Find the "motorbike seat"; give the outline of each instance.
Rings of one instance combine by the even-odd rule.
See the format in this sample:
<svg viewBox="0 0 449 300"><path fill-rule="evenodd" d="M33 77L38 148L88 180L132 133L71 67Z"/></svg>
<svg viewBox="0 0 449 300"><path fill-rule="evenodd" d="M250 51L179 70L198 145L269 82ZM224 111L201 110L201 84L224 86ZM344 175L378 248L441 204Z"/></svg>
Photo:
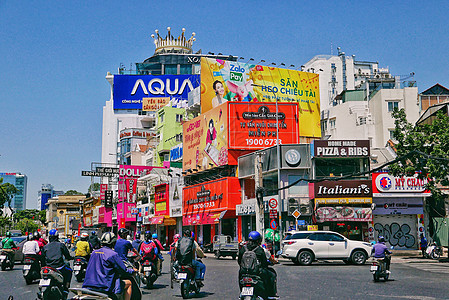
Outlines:
<svg viewBox="0 0 449 300"><path fill-rule="evenodd" d="M78 296L85 295L90 295L98 297L101 297L98 299L109 299L109 297L107 294L100 292L99 292L84 288L70 288L69 290Z"/></svg>

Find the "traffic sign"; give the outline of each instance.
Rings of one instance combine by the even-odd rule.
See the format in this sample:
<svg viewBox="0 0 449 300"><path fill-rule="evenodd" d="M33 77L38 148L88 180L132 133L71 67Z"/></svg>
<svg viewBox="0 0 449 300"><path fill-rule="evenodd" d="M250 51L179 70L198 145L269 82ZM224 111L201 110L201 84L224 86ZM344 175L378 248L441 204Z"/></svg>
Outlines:
<svg viewBox="0 0 449 300"><path fill-rule="evenodd" d="M277 209L278 203L276 199L275 198L271 198L269 201L269 207L273 209Z"/></svg>
<svg viewBox="0 0 449 300"><path fill-rule="evenodd" d="M272 219L270 223L270 225L271 229L276 230L277 228L277 224L275 219Z"/></svg>
<svg viewBox="0 0 449 300"><path fill-rule="evenodd" d="M278 216L278 211L275 209L270 209L269 211L269 215L270 219L276 219Z"/></svg>
<svg viewBox="0 0 449 300"><path fill-rule="evenodd" d="M300 217L301 215L301 213L297 210L295 210L292 214L296 219Z"/></svg>

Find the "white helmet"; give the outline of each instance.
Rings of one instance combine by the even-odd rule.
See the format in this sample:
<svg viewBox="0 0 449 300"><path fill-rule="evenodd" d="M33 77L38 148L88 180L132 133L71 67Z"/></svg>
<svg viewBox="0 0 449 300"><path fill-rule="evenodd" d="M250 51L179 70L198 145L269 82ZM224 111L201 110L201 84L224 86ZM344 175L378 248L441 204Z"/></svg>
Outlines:
<svg viewBox="0 0 449 300"><path fill-rule="evenodd" d="M102 245L110 247L113 247L117 239L114 233L112 232L104 232L100 240Z"/></svg>

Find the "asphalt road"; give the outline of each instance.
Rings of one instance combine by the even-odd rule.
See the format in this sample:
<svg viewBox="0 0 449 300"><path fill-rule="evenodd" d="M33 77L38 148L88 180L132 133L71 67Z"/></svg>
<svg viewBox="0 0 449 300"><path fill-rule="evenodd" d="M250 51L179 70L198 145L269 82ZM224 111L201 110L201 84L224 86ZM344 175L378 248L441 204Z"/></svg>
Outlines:
<svg viewBox="0 0 449 300"><path fill-rule="evenodd" d="M427 299L449 299L449 263L441 263L422 260L395 259L392 264L392 272L389 282L374 283L369 268L369 264L362 266L350 266L338 261L320 262L307 267L296 266L287 261L282 261L280 265L275 266L278 276L278 293L282 299ZM209 253L209 257L203 260L207 267L205 285L201 292L196 298L203 299L238 299L239 292L237 281L238 267L237 262L229 258L215 259ZM27 286L22 276L22 265L16 265L13 271L0 272L0 300L7 299L9 295L13 295L15 299L35 299L38 288L37 284ZM164 263L162 276L158 278L153 289L149 290L142 289L144 299L181 299L179 285L175 283L174 290L170 288L170 278L168 272L168 257ZM81 286L74 279L71 286Z"/></svg>

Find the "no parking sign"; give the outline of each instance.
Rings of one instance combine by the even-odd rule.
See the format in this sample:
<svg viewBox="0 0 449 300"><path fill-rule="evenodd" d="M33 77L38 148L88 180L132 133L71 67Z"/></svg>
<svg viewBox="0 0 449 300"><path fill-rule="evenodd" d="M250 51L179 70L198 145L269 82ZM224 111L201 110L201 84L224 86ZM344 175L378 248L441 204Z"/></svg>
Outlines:
<svg viewBox="0 0 449 300"><path fill-rule="evenodd" d="M271 229L276 230L278 225L277 224L275 219L273 219L270 221L270 225Z"/></svg>

